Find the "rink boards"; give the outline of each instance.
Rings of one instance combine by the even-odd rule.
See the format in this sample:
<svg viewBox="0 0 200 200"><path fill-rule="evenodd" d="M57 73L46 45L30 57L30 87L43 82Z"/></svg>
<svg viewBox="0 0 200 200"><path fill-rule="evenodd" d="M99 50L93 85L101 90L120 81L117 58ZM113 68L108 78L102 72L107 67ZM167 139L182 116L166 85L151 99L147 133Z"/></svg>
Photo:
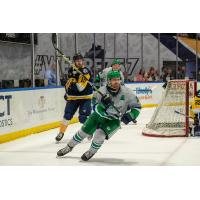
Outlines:
<svg viewBox="0 0 200 200"><path fill-rule="evenodd" d="M58 127L62 119L65 105L65 101L63 98L65 92L63 87L46 87L48 88L11 89L0 90L0 143L6 142L28 135L45 131L54 128ZM150 82L148 83L134 83L126 84L138 97L143 107L150 107L157 106L159 102L162 97L163 87L163 83L161 82L156 83ZM72 123L78 122L77 115L72 119Z"/></svg>
<svg viewBox="0 0 200 200"><path fill-rule="evenodd" d="M56 87L52 88L47 88L27 89L5 90L0 91L0 143L6 142L11 140L31 134L40 132L54 128L58 127L63 116L64 106L65 108L65 102L63 98L64 94L64 89L61 87ZM78 122L77 118L73 118L72 122Z"/></svg>

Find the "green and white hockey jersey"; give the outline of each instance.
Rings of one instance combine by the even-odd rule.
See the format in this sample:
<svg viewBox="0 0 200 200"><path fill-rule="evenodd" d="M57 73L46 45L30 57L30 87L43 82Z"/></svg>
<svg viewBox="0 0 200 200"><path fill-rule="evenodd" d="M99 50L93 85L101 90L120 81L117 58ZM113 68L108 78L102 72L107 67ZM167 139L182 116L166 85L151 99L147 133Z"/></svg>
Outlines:
<svg viewBox="0 0 200 200"><path fill-rule="evenodd" d="M124 114L128 112L130 112L130 113L134 120L135 119L136 119L140 112L141 106L141 105L136 95L134 95L133 91L127 87L126 86L122 86L121 85L120 90L116 96L112 96L107 89L107 88L105 85L98 90L105 95L108 94L112 100L114 105L118 110L118 111L111 105L107 108L105 108L101 101L102 96L98 93L94 93L93 100L93 105L94 103L96 104L95 108L95 112L97 112L100 116L101 117L106 118L111 120L114 119L118 119Z"/></svg>
<svg viewBox="0 0 200 200"><path fill-rule="evenodd" d="M94 93L93 99L94 111L88 118L81 128L84 132L90 135L92 135L95 133L96 129L102 129L106 136L106 139L108 139L114 134L115 134L120 127L120 124L121 118L124 114L128 114L131 119L135 120L138 116L140 113L141 105L138 99L133 93L134 92L125 86L121 86L119 92L115 95L110 94L106 86L104 86L99 89L99 91L105 95L109 95L112 100L113 104L113 105L107 105L105 106L101 101L102 97L103 96L98 93ZM112 106L114 105L117 109L117 110Z"/></svg>
<svg viewBox="0 0 200 200"><path fill-rule="evenodd" d="M102 86L106 86L107 82L107 76L108 72L112 70L112 67L107 67L109 68L105 68L101 73L100 71L96 77L95 81L96 85L101 87ZM122 72L120 70L121 84L124 85L124 77Z"/></svg>

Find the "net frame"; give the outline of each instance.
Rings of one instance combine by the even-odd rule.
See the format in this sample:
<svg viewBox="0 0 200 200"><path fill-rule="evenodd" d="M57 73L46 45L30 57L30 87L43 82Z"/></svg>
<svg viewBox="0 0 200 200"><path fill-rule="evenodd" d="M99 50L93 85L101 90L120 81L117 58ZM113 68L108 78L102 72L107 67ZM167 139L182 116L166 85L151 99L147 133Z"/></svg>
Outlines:
<svg viewBox="0 0 200 200"><path fill-rule="evenodd" d="M190 104L196 94L197 88L197 81L195 80L169 80L168 83L162 98L159 104L159 105L154 112L154 113L150 121L143 130L142 133L144 136L159 137L188 137L189 135L189 122L190 124L189 117L189 110ZM175 85L180 85L184 83L185 85L185 102L184 100L183 105L185 108L184 119L185 117L184 124L184 132L180 134L175 134L175 131L173 134L173 126L172 128L165 132L164 128L162 133L152 128L150 128L151 125L156 118L156 116L161 109L165 101L166 96L170 86L174 84ZM190 86L193 85L193 87Z"/></svg>

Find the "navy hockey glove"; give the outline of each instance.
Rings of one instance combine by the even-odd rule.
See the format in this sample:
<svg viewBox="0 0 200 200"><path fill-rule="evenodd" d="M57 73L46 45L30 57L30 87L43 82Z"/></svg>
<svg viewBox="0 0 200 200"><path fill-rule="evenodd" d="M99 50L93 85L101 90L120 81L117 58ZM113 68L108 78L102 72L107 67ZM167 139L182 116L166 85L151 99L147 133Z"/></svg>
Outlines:
<svg viewBox="0 0 200 200"><path fill-rule="evenodd" d="M132 121L134 122L135 121L131 116L129 113L126 113L122 116L121 121L125 124L127 124Z"/></svg>
<svg viewBox="0 0 200 200"><path fill-rule="evenodd" d="M64 95L64 100L68 101L67 100L67 94Z"/></svg>

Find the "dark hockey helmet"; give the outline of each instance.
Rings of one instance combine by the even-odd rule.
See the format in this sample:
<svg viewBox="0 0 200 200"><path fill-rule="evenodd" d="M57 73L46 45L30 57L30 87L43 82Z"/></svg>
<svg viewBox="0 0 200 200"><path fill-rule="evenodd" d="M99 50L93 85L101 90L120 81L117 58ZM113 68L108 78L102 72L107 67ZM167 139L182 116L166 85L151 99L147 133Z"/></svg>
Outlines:
<svg viewBox="0 0 200 200"><path fill-rule="evenodd" d="M73 57L73 61L81 59L85 59L84 58L80 52L76 53Z"/></svg>

